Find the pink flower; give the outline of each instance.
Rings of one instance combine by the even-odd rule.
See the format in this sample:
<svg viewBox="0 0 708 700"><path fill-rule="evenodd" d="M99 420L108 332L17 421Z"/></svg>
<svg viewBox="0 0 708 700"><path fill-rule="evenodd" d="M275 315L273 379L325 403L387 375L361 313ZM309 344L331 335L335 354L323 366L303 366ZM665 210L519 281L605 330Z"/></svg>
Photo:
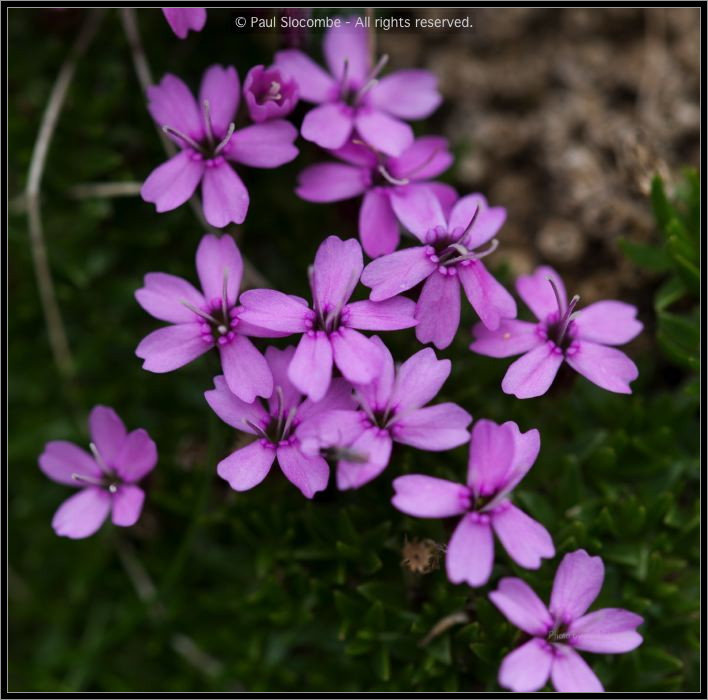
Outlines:
<svg viewBox="0 0 708 700"><path fill-rule="evenodd" d="M301 427L298 434L306 451L314 452L331 447L344 448L352 457L338 461L337 484L340 490L358 488L378 476L388 465L394 442L429 451L444 451L458 446L469 440L468 426L473 417L453 402L426 406L437 394L449 375L451 368L450 360L437 360L433 349L426 348L413 355L396 370L391 354L378 337L371 339L378 345L382 358L381 370L375 380L367 384L355 384L355 394L359 404L358 410L344 410L332 411Z"/></svg>
<svg viewBox="0 0 708 700"><path fill-rule="evenodd" d="M183 278L164 273L150 273L145 276L144 287L136 291L135 297L144 310L156 318L172 324L152 332L141 341L136 350L136 355L144 360L143 368L151 372L164 373L182 367L214 347L218 349L224 374L231 390L244 401L251 402L256 396L269 397L273 390L271 373L266 361L247 336L272 337L279 335L252 326L241 319L241 308L237 303L243 268L241 255L233 239L227 235L219 237L209 234L202 238L196 254L196 267L201 286L201 292Z"/></svg>
<svg viewBox="0 0 708 700"><path fill-rule="evenodd" d="M276 65L298 82L301 99L318 105L305 116L301 129L302 137L324 148L335 149L342 147L355 130L361 138L378 151L397 156L413 142L413 132L410 126L402 120L426 119L441 103L435 75L423 70L402 70L378 80L379 74L387 62L386 55L372 68L370 56L368 30L362 26L356 26L357 17L350 17L327 31L322 44L329 74L301 51L293 49L281 51L276 54Z"/></svg>
<svg viewBox="0 0 708 700"><path fill-rule="evenodd" d="M621 608L605 608L585 614L601 589L604 577L604 567L601 557L590 557L583 549L565 555L557 571L552 589L550 607L546 607L531 588L519 578L501 578L497 590L489 594L491 600L509 621L533 637L504 658L499 671L499 685L517 692L532 692L543 688L549 677L556 692L603 692L603 685L576 650L598 653L626 653L638 647L644 641L635 628L644 622L642 617Z"/></svg>
<svg viewBox="0 0 708 700"><path fill-rule="evenodd" d="M522 354L520 358L510 365L502 382L503 391L522 399L543 395L550 387L563 361L592 382L609 391L627 394L632 393L628 384L639 376L636 366L624 353L610 346L627 343L638 335L644 326L635 318L637 310L634 306L617 301L603 301L594 303L580 311L574 311L580 297L576 296L568 303L564 285L558 274L549 267L539 267L532 275L519 277L516 284L517 292L538 319L537 323L504 319L495 330L478 324L473 328L474 341L469 348L475 352L492 357L506 357Z"/></svg>
<svg viewBox="0 0 708 700"><path fill-rule="evenodd" d="M113 525L128 527L136 524L142 510L145 494L137 485L154 467L157 461L157 448L145 429L137 429L128 433L122 421L112 409L97 405L90 413L89 420L91 454L68 441L49 441L39 459L39 467L45 475L56 482L79 488L78 492L62 503L53 517L52 526L57 535L75 539L89 537L97 531L111 512Z"/></svg>
<svg viewBox="0 0 708 700"><path fill-rule="evenodd" d="M392 501L394 506L408 515L425 518L442 518L462 516L447 547L446 567L449 580L456 584L465 582L474 587L486 584L491 573L494 559L494 533L510 556L520 566L530 569L539 569L542 558L553 557L555 552L551 536L543 526L511 503L509 495L533 465L540 448L540 433L534 429L522 434L515 423L509 422L500 425L488 420L479 420L473 428L470 447L467 485L418 474L399 477L393 483L396 493Z"/></svg>
<svg viewBox="0 0 708 700"><path fill-rule="evenodd" d="M245 219L249 204L249 192L228 161L259 168L275 168L294 159L299 150L292 144L298 132L288 121L275 120L246 127L237 131L233 122L239 102L239 79L235 68L214 65L205 72L201 84L198 103L182 80L171 74L164 76L160 84L148 89L148 108L153 118L182 150L151 173L143 184L141 195L145 201L154 203L158 212L171 211L190 199L201 182L204 215L209 225L222 228L232 221L240 225Z"/></svg>
<svg viewBox="0 0 708 700"><path fill-rule="evenodd" d="M174 33L181 39L185 39L189 31L193 30L198 32L202 30L206 22L207 14L205 8L175 7L167 7L162 9L164 15Z"/></svg>
<svg viewBox="0 0 708 700"><path fill-rule="evenodd" d="M285 476L308 498L326 488L329 476L329 464L319 455L304 454L295 433L297 427L328 411L346 408L352 405L351 388L343 379L337 379L332 382L326 395L317 404L308 399L302 402L302 396L288 378L288 367L295 351L292 346L282 351L271 347L266 350L266 358L273 376L275 388L266 405L260 401L246 403L233 394L221 376L215 378L215 389L205 392L207 401L216 414L225 422L240 431L257 436L255 441L233 453L218 464L217 473L237 491L246 491L257 485L265 478L276 458Z"/></svg>
<svg viewBox="0 0 708 700"><path fill-rule="evenodd" d="M331 153L345 163L331 162L319 163L306 168L300 173L296 192L303 199L313 202L330 202L344 200L364 195L359 214L359 235L365 252L372 258L391 253L398 247L400 237L399 226L391 199L406 192L411 183L423 184L437 195L448 213L458 196L453 187L442 183L427 181L437 176L449 167L453 159L446 139L434 136L418 138L397 157L384 155L363 144L351 142Z"/></svg>
<svg viewBox="0 0 708 700"><path fill-rule="evenodd" d="M246 76L243 89L244 97L251 119L257 123L287 116L292 112L298 102L298 88L294 80L284 77L277 67L264 68L261 64L252 68Z"/></svg>
<svg viewBox="0 0 708 700"><path fill-rule="evenodd" d="M505 221L506 211L501 207L488 207L485 198L477 193L458 200L447 217L440 201L428 188L410 186L403 191L393 193L391 203L399 219L419 240L423 245L401 250L372 261L362 273L362 283L371 288L371 301L379 301L392 298L425 280L416 307L415 316L418 321L416 336L421 343L432 342L439 350L449 346L459 326L460 316L460 285L485 326L497 329L504 318L515 318L517 309L514 299L488 272L481 259L496 248L496 239L486 251L475 250L493 238Z"/></svg>
<svg viewBox="0 0 708 700"><path fill-rule="evenodd" d="M310 280L314 309L310 309L305 300L273 290L259 289L246 291L241 297L242 309L240 320L282 334L302 333L301 338L288 369L289 378L296 388L314 401L319 401L327 393L334 364L350 382L368 383L378 374L381 364L381 354L378 346L356 330L397 330L414 326L413 311L414 303L407 299L399 298L380 303L368 301L348 302L359 280L363 266L362 250L357 240L351 239L344 241L335 236L329 236L318 248L313 266L310 271Z"/></svg>

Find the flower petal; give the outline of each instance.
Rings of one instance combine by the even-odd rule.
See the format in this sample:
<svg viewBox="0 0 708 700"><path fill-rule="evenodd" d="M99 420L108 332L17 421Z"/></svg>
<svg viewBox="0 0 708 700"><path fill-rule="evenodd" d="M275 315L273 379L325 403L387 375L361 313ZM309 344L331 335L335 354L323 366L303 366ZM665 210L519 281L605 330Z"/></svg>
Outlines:
<svg viewBox="0 0 708 700"><path fill-rule="evenodd" d="M331 414L340 411L353 411L357 406L352 394L352 386L343 378L336 378L331 381L329 389L323 398L315 403L308 398L300 404L298 409L297 416L298 420L302 424L319 417L324 414Z"/></svg>
<svg viewBox="0 0 708 700"><path fill-rule="evenodd" d="M347 409L335 408L316 412L312 411L309 416L305 415L301 424L297 429L296 433L301 445L302 450L305 454L314 455L319 454L320 450L332 447L349 447L365 430L366 424L363 418L363 413L352 408ZM310 406L314 409L327 401L328 394L320 402L311 402Z"/></svg>
<svg viewBox="0 0 708 700"><path fill-rule="evenodd" d="M386 431L380 431L375 428L369 428L363 432L357 440L349 447L351 452L360 455L363 461L339 461L337 467L337 486L339 490L357 489L377 477L388 465L390 458L392 446L391 438Z"/></svg>
<svg viewBox="0 0 708 700"><path fill-rule="evenodd" d="M332 346L328 337L323 331L309 331L302 335L288 370L288 375L293 384L304 394L314 401L318 401L324 397L330 385L332 373L333 355Z"/></svg>
<svg viewBox="0 0 708 700"><path fill-rule="evenodd" d="M492 276L480 260L465 261L457 266L458 275L468 299L480 318L483 324L492 330L496 330L504 318L515 318L517 311L516 302L509 292Z"/></svg>
<svg viewBox="0 0 708 700"><path fill-rule="evenodd" d="M494 531L509 555L518 565L528 569L539 569L543 558L551 558L555 555L555 551L552 538L548 532L542 525L512 504L507 502L493 511L490 515Z"/></svg>
<svg viewBox="0 0 708 700"><path fill-rule="evenodd" d="M448 219L452 211L454 205L457 201L459 197L457 191L451 186L447 184L438 182L426 182L420 184L425 186L433 192L441 204L444 216Z"/></svg>
<svg viewBox="0 0 708 700"><path fill-rule="evenodd" d="M301 128L301 135L307 140L313 142L323 148L330 149L337 149L345 145L352 131L354 124L351 108L340 102L332 102L314 108L305 115Z"/></svg>
<svg viewBox="0 0 708 700"><path fill-rule="evenodd" d="M571 645L575 648L595 653L623 653L631 651L640 645L644 638L634 629L645 622L642 617L624 609L614 608L604 608L583 616L575 620L569 625L568 630Z"/></svg>
<svg viewBox="0 0 708 700"><path fill-rule="evenodd" d="M397 117L408 120L424 119L434 112L443 100L437 88L437 77L432 73L425 70L410 69L397 71L382 78L371 90L369 94L369 102L378 108Z"/></svg>
<svg viewBox="0 0 708 700"><path fill-rule="evenodd" d="M159 127L169 126L187 135L196 141L200 141L204 136L203 124L200 110L192 93L185 83L175 75L166 74L158 85L147 87L148 110ZM180 147L184 145L181 140L173 137Z"/></svg>
<svg viewBox="0 0 708 700"><path fill-rule="evenodd" d="M302 453L298 447L294 445L277 447L277 456L280 467L288 480L296 486L306 498L312 498L315 493L326 489L329 477L329 467L326 461L320 456L308 456Z"/></svg>
<svg viewBox="0 0 708 700"><path fill-rule="evenodd" d="M111 507L111 497L107 490L94 487L88 487L81 490L63 502L54 515L52 521L52 527L57 535L75 539L79 539L91 536L99 529L107 517Z"/></svg>
<svg viewBox="0 0 708 700"><path fill-rule="evenodd" d="M205 171L204 161L195 158L191 151L183 150L152 171L141 187L141 196L143 200L154 204L157 212L164 212L172 210L182 205L193 195Z"/></svg>
<svg viewBox="0 0 708 700"><path fill-rule="evenodd" d="M231 223L241 224L245 219L249 205L249 193L239 176L225 161L214 167L205 168L202 184L203 212L208 223L217 228L222 228Z"/></svg>
<svg viewBox="0 0 708 700"><path fill-rule="evenodd" d="M313 315L305 303L291 296L275 290L263 289L253 289L245 292L241 295L240 302L244 309L239 314L239 319L253 325L279 332L288 333L299 333L307 331L305 321Z"/></svg>
<svg viewBox="0 0 708 700"><path fill-rule="evenodd" d="M272 375L274 389L268 400L269 413L275 416L281 409L286 416L292 408L296 408L300 403L302 396L290 380L288 376L288 369L295 352L295 346L290 346L282 350L272 346L266 349L264 355Z"/></svg>
<svg viewBox="0 0 708 700"><path fill-rule="evenodd" d="M354 124L359 134L368 144L381 153L392 156L398 156L414 142L414 132L408 124L377 109L366 107L358 109L354 119Z"/></svg>
<svg viewBox="0 0 708 700"><path fill-rule="evenodd" d="M469 455L467 481L477 495L487 497L493 495L505 482L505 478L512 466L514 455L514 434L509 423L500 425L490 420L482 419L476 422L472 428Z"/></svg>
<svg viewBox="0 0 708 700"><path fill-rule="evenodd" d="M547 608L531 587L519 578L504 577L500 580L496 590L490 593L489 597L492 602L512 624L527 633L536 636L544 636L553 626L554 622Z"/></svg>
<svg viewBox="0 0 708 700"><path fill-rule="evenodd" d="M398 330L413 327L417 323L414 317L416 303L412 300L401 296L378 302L367 300L351 303L346 306L347 319L346 323L348 327L357 329L374 331L383 330Z"/></svg>
<svg viewBox="0 0 708 700"><path fill-rule="evenodd" d="M444 349L450 345L459 326L460 318L460 289L457 275L449 274L443 274L438 271L432 274L426 279L417 303L415 317L418 321L416 328L416 338L422 343L430 342L439 349Z"/></svg>
<svg viewBox="0 0 708 700"><path fill-rule="evenodd" d="M476 249L493 238L505 222L506 218L506 209L502 207L489 207L483 195L477 193L461 198L453 208L449 220L450 231L459 228L466 230L479 208L473 227L464 240L465 245L470 249Z"/></svg>
<svg viewBox="0 0 708 700"><path fill-rule="evenodd" d="M436 265L430 259L423 247L419 246L398 251L374 260L366 266L361 277L362 284L372 289L370 297L372 301L381 301L395 296L410 289L430 275L436 270Z"/></svg>
<svg viewBox="0 0 708 700"><path fill-rule="evenodd" d="M494 547L492 531L488 522L481 522L477 520L475 513L469 513L461 519L454 532L447 547L446 560L446 569L448 578L452 583L457 584L464 582L473 587L477 587L485 584L491 575L494 557Z"/></svg>
<svg viewBox="0 0 708 700"><path fill-rule="evenodd" d="M145 497L144 491L140 488L134 485L121 485L113 496L112 503L112 521L114 525L124 527L131 527L136 523L140 516L142 510Z"/></svg>
<svg viewBox="0 0 708 700"><path fill-rule="evenodd" d="M516 692L534 692L540 690L548 681L554 656L550 647L544 640L533 638L505 656L500 667L498 679L500 686Z"/></svg>
<svg viewBox="0 0 708 700"><path fill-rule="evenodd" d="M233 306L237 300L243 273L243 261L239 250L233 238L229 235L218 236L211 234L206 234L201 240L196 255L196 268L206 301L221 300L223 296L224 282L226 282L226 295L229 306Z"/></svg>
<svg viewBox="0 0 708 700"><path fill-rule="evenodd" d="M432 348L424 348L413 355L400 365L397 372L395 384L390 402L391 407L396 407L399 413L424 406L438 394L442 386L449 376L451 369L451 363L449 359L438 360Z"/></svg>
<svg viewBox="0 0 708 700"><path fill-rule="evenodd" d="M400 239L399 225L392 208L387 192L387 188L378 187L370 190L365 194L359 214L359 234L364 251L373 258L389 254L396 250Z"/></svg>
<svg viewBox="0 0 708 700"><path fill-rule="evenodd" d="M369 340L376 345L380 352L380 361L378 373L372 381L366 384L360 384L356 386L358 400L370 411L385 411L390 405L390 400L395 378L395 367L393 358L389 349L378 336L374 336Z"/></svg>
<svg viewBox="0 0 708 700"><path fill-rule="evenodd" d="M550 314L559 312L558 304L549 278L553 281L559 292L561 300L564 306L563 311L567 305L567 296L564 284L557 272L548 266L540 266L531 275L521 276L516 280L516 289L524 302L540 321L545 321Z"/></svg>
<svg viewBox="0 0 708 700"><path fill-rule="evenodd" d="M325 312L334 309L340 309L348 300L352 294L359 280L363 267L363 259L361 247L358 241L354 239L342 240L335 236L329 236L320 245L316 254L313 269L313 291L320 308Z"/></svg>
<svg viewBox="0 0 708 700"><path fill-rule="evenodd" d="M359 23L357 16L350 16L337 26L330 27L325 34L323 41L323 51L329 71L337 81L341 81L346 74L349 83L353 84L357 89L363 86L371 70L369 35L366 27Z"/></svg>
<svg viewBox="0 0 708 700"><path fill-rule="evenodd" d="M239 398L248 403L253 402L257 396L266 398L271 396L273 389L273 378L267 362L260 352L247 337L237 334L231 341L223 345L218 345L224 377L231 391Z"/></svg>
<svg viewBox="0 0 708 700"><path fill-rule="evenodd" d="M39 467L46 476L56 482L73 486L81 486L71 475L76 474L97 478L102 478L102 472L91 455L74 444L67 441L51 441L45 444L44 452L39 456Z"/></svg>
<svg viewBox="0 0 708 700"><path fill-rule="evenodd" d="M566 645L555 645L555 654L551 670L551 680L556 692L571 693L581 692L586 693L599 693L604 692L604 688L595 674L579 654Z"/></svg>
<svg viewBox="0 0 708 700"><path fill-rule="evenodd" d="M297 82L301 99L309 102L320 103L330 98L336 89L336 83L330 75L303 52L298 50L284 50L275 53L275 63L284 73Z"/></svg>
<svg viewBox="0 0 708 700"><path fill-rule="evenodd" d="M373 380L380 370L382 360L380 350L371 340L355 330L342 327L330 337L335 363L345 378L354 383L365 384Z"/></svg>
<svg viewBox="0 0 708 700"><path fill-rule="evenodd" d="M397 509L411 516L423 518L444 518L463 514L467 510L466 503L468 490L461 484L438 478L416 474L396 478L393 482L395 492L392 503Z"/></svg>
<svg viewBox="0 0 708 700"><path fill-rule="evenodd" d="M389 173L398 179L409 179L415 181L421 181L436 177L446 170L452 165L453 157L448 149L449 145L447 139L437 136L425 136L417 139L398 156L387 158L385 165Z"/></svg>
<svg viewBox="0 0 708 700"><path fill-rule="evenodd" d="M144 280L144 286L135 292L135 297L142 308L154 317L160 320L172 323L187 323L195 320L195 314L182 302L186 302L193 306L200 308L204 306L205 300L192 284L181 278L172 274L159 273L148 273Z"/></svg>
<svg viewBox="0 0 708 700"><path fill-rule="evenodd" d="M213 133L217 141L221 140L226 134L230 125L234 120L238 108L240 93L240 83L238 74L234 66L223 67L219 65L213 65L206 70L201 81L199 96L199 106L203 111L205 102L209 103L209 112Z"/></svg>
<svg viewBox="0 0 708 700"><path fill-rule="evenodd" d="M131 431L123 442L122 446L115 459L115 468L117 473L125 482L136 483L143 479L155 466L158 458L156 445L147 432L142 428Z"/></svg>
<svg viewBox="0 0 708 700"><path fill-rule="evenodd" d="M525 353L544 342L537 333L537 324L513 319L501 319L497 330L491 330L482 323L476 323L472 330L474 339L469 347L472 351L482 355L498 358L503 358Z"/></svg>
<svg viewBox="0 0 708 700"><path fill-rule="evenodd" d="M224 376L220 375L214 378L215 388L204 393L205 399L211 408L221 420L238 430L247 433L256 434L247 422L262 426L267 423L267 414L260 401L248 403L240 399L229 389Z"/></svg>
<svg viewBox="0 0 708 700"><path fill-rule="evenodd" d="M547 342L542 345L536 347L523 355L510 365L502 381L502 388L505 393L512 394L521 399L537 397L543 395L550 387L563 361L563 353L551 342Z"/></svg>
<svg viewBox="0 0 708 700"><path fill-rule="evenodd" d="M202 7L165 7L161 8L166 19L172 30L178 38L185 39L190 30L201 31L205 25L207 16L206 9Z"/></svg>
<svg viewBox="0 0 708 700"><path fill-rule="evenodd" d="M308 167L298 174L298 181L296 193L302 199L312 202L331 202L349 199L364 193L370 182L369 170L360 167L339 163L319 163Z"/></svg>
<svg viewBox="0 0 708 700"><path fill-rule="evenodd" d="M533 465L540 450L540 432L536 429L530 429L523 434L516 423L509 421L502 425L510 427L514 441L514 455L511 469L506 475L498 496L507 494L520 482Z"/></svg>
<svg viewBox="0 0 708 700"><path fill-rule="evenodd" d="M453 448L463 444L469 440L469 433L467 427L473 418L468 413L455 403L443 403L432 406L417 409L403 416L396 421L393 435L396 442L431 451L441 451Z"/></svg>
<svg viewBox="0 0 708 700"><path fill-rule="evenodd" d="M113 409L108 407L99 405L94 407L89 416L89 430L92 440L105 463L111 467L115 466L116 458L122 447L127 435L127 431L123 422Z"/></svg>
<svg viewBox="0 0 708 700"><path fill-rule="evenodd" d="M632 394L629 384L638 377L638 369L632 360L624 353L617 349L583 340L573 344L566 354L566 360L572 368L598 386L612 392L626 394Z"/></svg>
<svg viewBox="0 0 708 700"><path fill-rule="evenodd" d="M247 491L263 481L270 469L276 456L276 449L264 440L257 440L247 446L236 451L217 464L217 472L220 477L228 482L232 489L239 491Z"/></svg>
<svg viewBox="0 0 708 700"><path fill-rule="evenodd" d="M593 602L601 590L604 578L604 564L599 556L590 557L585 550L580 549L565 555L559 566L555 576L551 597L550 610L555 619L564 621L568 623L582 615Z"/></svg>
<svg viewBox="0 0 708 700"><path fill-rule="evenodd" d="M297 136L297 131L291 123L285 120L279 119L259 124L255 124L236 131L233 135L225 151L225 155L231 160L253 167L270 169L278 167L295 159L298 153L298 149L293 143Z"/></svg>
<svg viewBox="0 0 708 700"><path fill-rule="evenodd" d="M391 204L396 215L406 229L415 235L422 242L426 242L428 232L439 226L447 230L447 225L440 201L433 191L425 185L416 184L403 187L399 187L391 192Z"/></svg>
<svg viewBox="0 0 708 700"><path fill-rule="evenodd" d="M201 327L198 323L186 323L164 327L152 332L141 341L136 349L136 355L143 360L143 369L157 373L165 373L174 370L187 364L209 350L213 345L205 342L200 335Z"/></svg>
<svg viewBox="0 0 708 700"><path fill-rule="evenodd" d="M574 322L578 330L578 334L581 339L607 345L620 345L628 342L635 338L643 329L643 324L636 319L637 310L635 306L618 301L609 300L594 303L578 311Z"/></svg>

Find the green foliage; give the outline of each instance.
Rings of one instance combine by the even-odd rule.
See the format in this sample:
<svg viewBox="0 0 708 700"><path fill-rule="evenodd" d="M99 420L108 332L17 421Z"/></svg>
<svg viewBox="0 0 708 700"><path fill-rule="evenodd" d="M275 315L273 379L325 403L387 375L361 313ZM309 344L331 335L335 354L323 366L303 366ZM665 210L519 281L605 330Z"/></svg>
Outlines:
<svg viewBox="0 0 708 700"><path fill-rule="evenodd" d="M700 292L700 180L697 170L687 170L673 197L667 196L663 182L658 175L653 179L651 190L651 204L661 238L661 246L640 244L625 240L620 243L624 251L637 265L653 272L668 275L655 294L654 306L658 322L657 339L662 349L672 361L686 368L697 371L700 364L700 309L698 303Z"/></svg>
<svg viewBox="0 0 708 700"><path fill-rule="evenodd" d="M201 232L188 207L160 216L138 198L72 201L67 192L79 182L141 180L164 157L143 103L116 15L109 16L87 60L80 65L48 159L43 205L49 253L80 377L69 392L53 368L32 271L24 212L12 209L8 227L9 267L9 688L14 691L334 691L496 691L499 661L522 637L486 599L489 589L450 585L442 567L418 576L401 564L404 541L429 538L443 548L455 523L410 519L390 507L391 479L403 473L419 472L460 479L466 470L467 448L436 454L396 447L387 472L355 493L329 489L309 503L276 470L254 491L238 495L215 475L215 463L233 449L237 436L212 415L202 397L218 367L207 358L168 376L144 373L133 353L139 339L158 324L139 309L132 296L147 271L160 270L194 279L193 257ZM491 586L503 575L518 575L546 597L560 556L581 546L603 557L608 572L597 606L623 606L644 616L644 644L630 655L586 655L607 689L639 692L699 689L699 521L698 394L683 391L692 364L666 365L655 349L684 332L698 334L691 272L697 235L697 179L692 177L671 200L657 183L653 200L665 244L649 254L659 272L672 275L657 312L678 315L685 330L648 318L644 342L626 348L641 368L633 396L610 395L580 378L564 393L521 402L503 394L499 387L507 362L472 355L466 348L474 313L465 308L459 337L443 355L453 359L453 372L439 400L457 401L474 415L541 429L541 456L516 494L519 504L552 532L559 555L536 571L520 570L498 546ZM35 464L44 443L52 438L86 442L86 414L96 402L114 406L131 427L146 426L159 446L160 460L147 485L147 505L138 525L126 531L106 526L96 537L76 542L55 537L48 523L68 489L45 479ZM299 162L275 171L245 173L253 205L241 234L244 254L273 284L292 293L306 293L306 267L324 234L355 235L355 208L301 203L291 191L297 170L320 155L303 143ZM9 115L11 198L21 192L37 125L56 71L76 31L76 14L14 9L9 18L11 111ZM227 12L211 11L206 31L181 43L172 36L157 9L138 12L155 74L169 70L194 81L211 62L235 62L242 76L250 65L270 62L276 35L235 35ZM157 591L147 603L140 599L125 563L125 550L132 551ZM410 331L387 335L396 358L403 359L416 348ZM679 344L692 356L693 341Z"/></svg>

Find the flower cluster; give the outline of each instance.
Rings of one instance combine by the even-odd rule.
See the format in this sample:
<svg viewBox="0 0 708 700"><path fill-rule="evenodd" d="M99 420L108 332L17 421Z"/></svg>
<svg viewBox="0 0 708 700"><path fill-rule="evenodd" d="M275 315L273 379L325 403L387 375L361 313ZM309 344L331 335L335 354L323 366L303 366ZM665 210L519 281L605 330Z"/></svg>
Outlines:
<svg viewBox="0 0 708 700"><path fill-rule="evenodd" d="M535 570L557 553L550 532L513 503L513 492L539 456L541 437L537 429L521 430L517 423L476 420L457 403L436 400L453 366L426 346L397 366L382 333L405 330L440 351L450 347L459 330L462 292L478 317L471 351L494 357L522 356L507 369L502 390L523 400L547 393L563 362L604 390L627 394L638 373L633 361L615 347L633 339L642 329L634 307L618 301L602 301L580 309L577 295L568 301L561 277L547 266L517 280L515 289L538 321L518 320L516 299L494 278L483 260L495 252L507 212L478 193L463 195L436 179L453 163L447 140L436 136L415 137L407 121L427 118L442 102L435 77L424 69L384 73L388 58L371 61L368 31L354 21L330 28L322 43L326 70L298 49L277 52L273 67L255 66L247 74L242 91L251 125L235 128L241 90L237 69L215 65L205 71L197 100L179 77L168 75L148 90L148 111L180 151L146 178L141 196L163 213L186 203L200 183L205 220L216 229L245 221L250 195L232 164L273 169L296 158L296 128L287 120L299 99L315 105L304 117L299 133L336 159L309 166L299 174L296 193L308 202L333 202L362 196L357 239L331 235L319 244L308 274L310 301L280 289L241 289L244 262L232 235L204 234L195 254L198 286L166 272L149 272L135 296L142 309L167 325L150 333L136 347L145 371L170 373L210 351L222 367L204 398L221 420L254 440L219 461L216 473L236 491L244 492L263 482L276 460L285 477L309 500L329 486L330 462L336 463L337 489L360 489L395 462L394 443L438 453L469 444L469 464L464 484L418 473L395 478L392 506L411 517L458 519L446 551L446 574L451 583L484 586L493 575L495 536L518 567ZM499 684L517 691L539 690L549 678L558 691L597 691L603 687L575 650L610 653L629 651L642 642L635 629L643 619L622 609L605 609L585 614L603 582L603 562L581 550L566 555L558 568L549 609L521 579L502 578L489 598L510 621L533 638L503 659ZM145 494L136 484L156 465L156 447L144 430L128 432L112 410L97 406L90 415L91 455L67 442L49 442L39 464L49 478L81 488L53 517L56 534L77 538L95 533L110 511L115 525L129 526L138 519ZM179 38L204 26L204 8L162 8ZM259 347L261 342L295 335L296 345ZM363 286L370 298L355 298ZM410 235L401 248L401 230Z"/></svg>

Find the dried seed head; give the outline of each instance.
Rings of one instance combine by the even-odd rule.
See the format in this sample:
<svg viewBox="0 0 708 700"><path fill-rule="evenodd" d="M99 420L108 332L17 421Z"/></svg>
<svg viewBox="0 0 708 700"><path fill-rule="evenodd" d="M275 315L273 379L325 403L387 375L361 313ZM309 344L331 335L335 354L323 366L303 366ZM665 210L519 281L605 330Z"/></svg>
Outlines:
<svg viewBox="0 0 708 700"><path fill-rule="evenodd" d="M429 539L418 540L417 537L409 542L406 536L402 549L402 565L413 573L420 574L426 574L438 568L440 555L442 547L433 540Z"/></svg>

